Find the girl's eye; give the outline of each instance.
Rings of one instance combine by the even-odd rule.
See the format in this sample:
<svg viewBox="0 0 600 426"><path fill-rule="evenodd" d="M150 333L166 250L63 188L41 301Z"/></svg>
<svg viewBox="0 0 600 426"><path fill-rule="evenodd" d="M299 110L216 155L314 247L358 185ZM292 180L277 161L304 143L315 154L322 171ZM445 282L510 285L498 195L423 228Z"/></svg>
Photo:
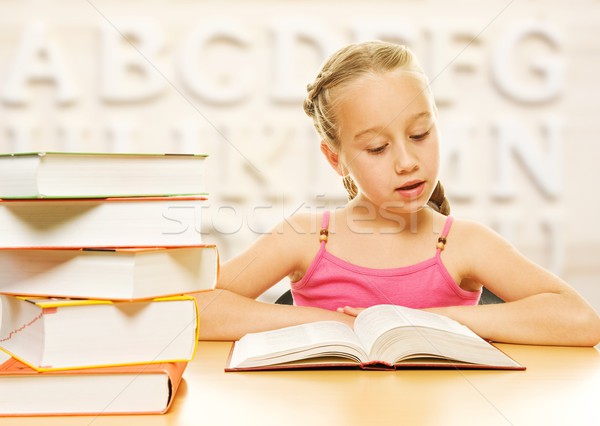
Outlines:
<svg viewBox="0 0 600 426"><path fill-rule="evenodd" d="M416 141L420 141L426 138L430 133L429 129L427 132L421 134L415 135L411 135L409 138L412 140Z"/></svg>
<svg viewBox="0 0 600 426"><path fill-rule="evenodd" d="M367 152L370 154L378 154L382 153L387 147L388 145L386 142L386 144L379 146L375 148L371 148L367 149Z"/></svg>

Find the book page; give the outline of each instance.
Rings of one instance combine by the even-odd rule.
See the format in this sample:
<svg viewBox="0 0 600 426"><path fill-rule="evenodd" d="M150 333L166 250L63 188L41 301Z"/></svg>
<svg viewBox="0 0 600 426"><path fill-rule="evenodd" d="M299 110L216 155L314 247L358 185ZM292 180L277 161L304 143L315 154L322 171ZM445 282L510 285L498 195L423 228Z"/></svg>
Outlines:
<svg viewBox="0 0 600 426"><path fill-rule="evenodd" d="M430 312L393 305L377 305L364 310L358 316L355 322L354 329L362 345L368 353L372 353L373 345L378 337L389 330L402 327L422 327L431 328L465 336L472 337L479 339L471 330L457 322L447 317Z"/></svg>
<svg viewBox="0 0 600 426"><path fill-rule="evenodd" d="M310 323L259 333L249 333L237 342L230 363L231 367L266 365L292 361L308 357L346 352L362 361L366 361L367 357L358 340L350 327L342 323L334 321L323 321Z"/></svg>

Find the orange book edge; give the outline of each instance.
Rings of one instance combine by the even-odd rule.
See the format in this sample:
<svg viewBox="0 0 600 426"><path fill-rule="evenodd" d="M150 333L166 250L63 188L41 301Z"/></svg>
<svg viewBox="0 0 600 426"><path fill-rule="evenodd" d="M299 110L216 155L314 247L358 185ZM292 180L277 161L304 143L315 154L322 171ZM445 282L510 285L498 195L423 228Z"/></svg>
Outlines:
<svg viewBox="0 0 600 426"><path fill-rule="evenodd" d="M163 414L167 412L172 404L182 379L183 375L188 363L184 361L178 362L169 362L153 364L143 364L92 368L75 370L64 370L39 372L14 358L10 358L0 365L0 381L3 376L38 376L51 375L55 376L66 375L104 375L135 374L136 376L144 374L159 374L163 373L167 375L170 388L169 397L165 406L161 411L151 412L81 412L65 413L61 412L49 413L0 413L0 417L58 416L101 415L128 415L151 414Z"/></svg>

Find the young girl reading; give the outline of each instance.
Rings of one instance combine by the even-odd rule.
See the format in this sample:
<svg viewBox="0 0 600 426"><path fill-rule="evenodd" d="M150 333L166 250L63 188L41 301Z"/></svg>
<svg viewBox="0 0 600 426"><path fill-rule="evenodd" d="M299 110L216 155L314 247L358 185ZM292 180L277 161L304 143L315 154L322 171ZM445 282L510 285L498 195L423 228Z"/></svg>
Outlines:
<svg viewBox="0 0 600 426"><path fill-rule="evenodd" d="M439 180L439 138L437 126L437 111L427 79L410 50L400 45L375 41L350 45L333 54L325 63L308 91L304 106L322 140L321 149L329 163L342 178L351 199L345 207L315 218L313 214L299 214L287 219L241 254L223 265L216 290L197 295L202 317L201 339L237 339L247 333L320 320L332 319L351 324L361 309L378 304L392 304L427 310L448 316L467 326L483 338L502 342L591 346L600 342L600 317L575 291L559 278L523 257L507 242L485 226L449 216L449 205ZM254 299L286 276L290 278L294 305L286 306L259 302ZM501 304L477 305L483 286L504 300ZM318 233L311 230L316 219L323 225Z"/></svg>

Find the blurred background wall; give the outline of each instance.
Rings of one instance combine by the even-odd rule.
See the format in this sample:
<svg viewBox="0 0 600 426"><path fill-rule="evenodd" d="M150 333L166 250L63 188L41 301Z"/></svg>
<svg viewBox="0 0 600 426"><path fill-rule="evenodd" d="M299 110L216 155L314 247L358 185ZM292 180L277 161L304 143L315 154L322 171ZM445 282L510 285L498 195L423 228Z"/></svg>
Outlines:
<svg viewBox="0 0 600 426"><path fill-rule="evenodd" d="M206 172L210 202L202 217L204 241L218 243L224 261L244 249L252 240L294 212L332 208L345 204L344 187L319 153L318 139L301 107L305 88L326 56L349 42L382 39L407 44L417 53L433 84L441 119L443 177L455 215L479 220L495 228L531 258L564 277L600 311L600 223L597 219L600 202L595 186L600 180L598 133L600 129L600 2L594 0L448 1L439 0L303 1L103 0L0 0L0 152L51 150L130 152L197 152L210 154ZM285 281L263 299L272 300L286 285Z"/></svg>

